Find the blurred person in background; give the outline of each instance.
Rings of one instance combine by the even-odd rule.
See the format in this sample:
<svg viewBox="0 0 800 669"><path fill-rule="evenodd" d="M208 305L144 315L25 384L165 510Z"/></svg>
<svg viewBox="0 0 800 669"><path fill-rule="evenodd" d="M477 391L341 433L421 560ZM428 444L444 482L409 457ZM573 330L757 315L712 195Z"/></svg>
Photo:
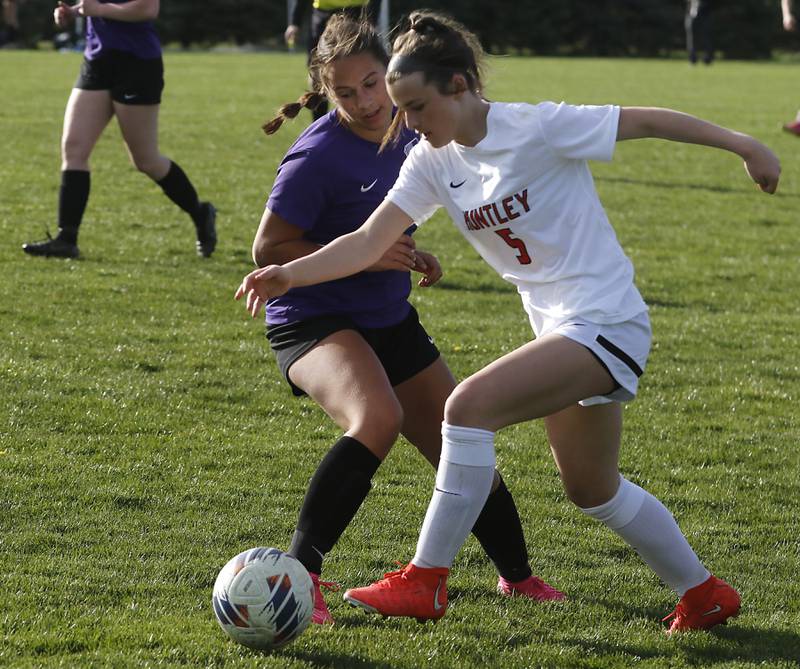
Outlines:
<svg viewBox="0 0 800 669"><path fill-rule="evenodd" d="M796 18L794 12L794 4L793 0L782 0L781 3L783 27L786 31L795 32L797 27ZM783 125L784 130L796 136L800 136L800 110L796 115L795 119Z"/></svg>
<svg viewBox="0 0 800 669"><path fill-rule="evenodd" d="M153 23L160 11L160 0L83 0L73 5L60 1L53 13L55 24L63 30L80 17L86 17L86 43L83 62L66 107L61 144L62 162L58 209L58 232L57 237L23 244L24 253L35 256L73 258L80 256L76 240L90 193L90 175L89 160L94 147L111 119L116 116L130 158L135 167L159 185L167 197L192 218L195 227L197 254L209 258L216 246L216 210L211 203L200 201L192 183L179 165L160 153L158 145L158 119L164 82L161 45Z"/></svg>
<svg viewBox="0 0 800 669"><path fill-rule="evenodd" d="M714 55L711 30L711 0L687 0L685 23L687 50L690 63L694 65L698 62L698 51L704 52L703 62L709 66L713 61Z"/></svg>
<svg viewBox="0 0 800 669"><path fill-rule="evenodd" d="M2 0L2 12L4 28L0 34L0 46L5 47L14 47L20 38L20 28L18 14L18 0Z"/></svg>

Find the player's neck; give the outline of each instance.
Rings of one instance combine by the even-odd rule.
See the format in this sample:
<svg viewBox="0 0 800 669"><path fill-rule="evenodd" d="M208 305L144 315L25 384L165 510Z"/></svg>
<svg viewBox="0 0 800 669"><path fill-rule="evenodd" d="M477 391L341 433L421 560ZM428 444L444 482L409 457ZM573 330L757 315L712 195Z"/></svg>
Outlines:
<svg viewBox="0 0 800 669"><path fill-rule="evenodd" d="M486 135L488 131L487 119L490 106L489 102L476 94L465 98L464 103L462 118L455 136L454 141L464 146L472 147L479 143Z"/></svg>

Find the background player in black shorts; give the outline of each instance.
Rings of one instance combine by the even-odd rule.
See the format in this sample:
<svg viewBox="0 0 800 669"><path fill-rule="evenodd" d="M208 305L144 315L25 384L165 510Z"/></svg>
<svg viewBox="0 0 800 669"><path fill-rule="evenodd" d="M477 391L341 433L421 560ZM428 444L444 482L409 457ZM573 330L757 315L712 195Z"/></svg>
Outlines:
<svg viewBox="0 0 800 669"><path fill-rule="evenodd" d="M157 128L163 81L161 48L153 23L159 12L159 0L84 0L72 7L61 1L54 11L54 20L59 27L65 27L79 15L87 17L85 58L66 107L62 139L62 168L58 212L58 236L43 241L24 244L22 249L30 255L54 257L75 257L79 255L77 238L90 190L89 158L97 141L112 117L116 117L132 163L161 187L166 195L191 217L196 229L196 252L203 257L211 256L216 245L216 210L210 203L199 201L195 188L179 166L159 152Z"/></svg>

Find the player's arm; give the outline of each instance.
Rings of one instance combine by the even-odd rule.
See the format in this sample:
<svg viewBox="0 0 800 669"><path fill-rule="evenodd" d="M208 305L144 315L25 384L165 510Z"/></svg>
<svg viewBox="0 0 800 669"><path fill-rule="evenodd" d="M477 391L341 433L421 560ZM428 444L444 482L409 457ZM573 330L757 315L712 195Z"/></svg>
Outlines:
<svg viewBox="0 0 800 669"><path fill-rule="evenodd" d="M248 310L255 316L267 299L281 295L293 287L309 286L355 274L368 268L378 262L413 222L405 212L391 202L384 200L363 225L355 231L339 238L312 254L292 261L284 265L272 265L252 272L244 278L235 295L237 300L246 295Z"/></svg>
<svg viewBox="0 0 800 669"><path fill-rule="evenodd" d="M781 3L783 25L785 30L790 31L794 31L796 28L796 21L793 9L793 0L782 0Z"/></svg>
<svg viewBox="0 0 800 669"><path fill-rule="evenodd" d="M102 3L97 0L83 0L78 3L82 15L128 22L137 22L153 20L158 17L160 9L160 0L131 0L124 4L116 4Z"/></svg>
<svg viewBox="0 0 800 669"><path fill-rule="evenodd" d="M303 239L304 232L300 227L293 225L266 207L253 242L252 250L253 260L258 267L283 264L304 256L309 255L319 249L322 245Z"/></svg>
<svg viewBox="0 0 800 669"><path fill-rule="evenodd" d="M777 187L780 173L780 164L778 159L770 149L749 135L724 128L690 115L668 109L654 108L622 107L620 114L617 136L617 141L642 138L656 138L703 145L730 151L743 158L746 171L763 192L774 193Z"/></svg>
<svg viewBox="0 0 800 669"><path fill-rule="evenodd" d="M304 231L267 208L262 218L252 246L252 253L255 264L259 267L285 264L291 261L311 254L320 249L322 245L304 239ZM415 253L415 243L410 235L403 234L386 251L378 261L369 267L365 271L382 271L391 270L404 271L415 270L426 274L429 270L425 260L430 255L425 253L425 259Z"/></svg>

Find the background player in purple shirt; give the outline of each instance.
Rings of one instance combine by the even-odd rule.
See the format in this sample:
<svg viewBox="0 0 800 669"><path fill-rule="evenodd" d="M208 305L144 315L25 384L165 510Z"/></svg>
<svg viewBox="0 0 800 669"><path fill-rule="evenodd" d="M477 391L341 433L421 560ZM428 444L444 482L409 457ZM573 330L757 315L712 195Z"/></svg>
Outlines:
<svg viewBox="0 0 800 669"><path fill-rule="evenodd" d="M334 546L370 490L372 477L401 432L436 467L441 451L440 431L445 400L456 384L453 377L408 301L411 269L423 273L420 286L432 285L442 274L436 258L416 249L409 230L368 270L343 279L291 291L267 304L267 335L280 368L296 395L309 394L345 433L323 458L310 482L288 553L304 563L316 585L314 623L333 622L319 588L323 558ZM278 117L263 127L268 134L275 132L286 117L294 118L303 106L314 107L323 91L339 107L311 125L297 140L283 159L253 245L253 257L258 266L286 262L309 254L338 237L360 227L393 185L405 157L405 148L417 140L408 130L397 146L378 153L380 141L391 122L393 110L384 82L388 58L381 40L370 24L336 14L331 18L309 67L315 91L284 107ZM492 490L473 531L501 574L497 590L506 595L518 594L540 600L564 598L562 594L532 575L516 505L496 471Z"/></svg>
<svg viewBox="0 0 800 669"><path fill-rule="evenodd" d="M159 12L159 0L84 0L72 6L60 1L54 12L54 20L59 27L66 27L78 14L87 17L87 41L81 70L66 107L62 139L62 173L58 212L58 234L56 238L22 245L26 253L40 256L75 257L79 255L77 236L90 191L89 158L98 139L112 117L116 117L131 159L136 168L158 183L170 199L191 216L195 226L197 254L209 257L216 247L215 208L209 202L200 202L194 186L180 167L159 152L157 131L161 94L164 87L161 48L153 23Z"/></svg>

